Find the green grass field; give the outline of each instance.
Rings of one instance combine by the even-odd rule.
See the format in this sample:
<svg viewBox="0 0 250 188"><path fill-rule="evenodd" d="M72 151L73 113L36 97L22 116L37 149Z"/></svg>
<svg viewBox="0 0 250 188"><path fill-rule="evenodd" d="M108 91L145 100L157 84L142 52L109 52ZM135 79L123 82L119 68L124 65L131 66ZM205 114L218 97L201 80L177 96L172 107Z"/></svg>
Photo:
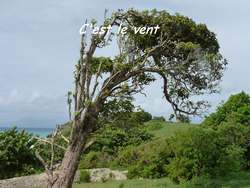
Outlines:
<svg viewBox="0 0 250 188"><path fill-rule="evenodd" d="M174 188L175 186L171 181L165 178L166 179L148 180L135 180L117 181L111 181L103 183L85 183L76 185L72 188L159 188L172 187Z"/></svg>
<svg viewBox="0 0 250 188"><path fill-rule="evenodd" d="M148 128L148 132L152 133L156 138L167 138L173 135L176 131L191 128L189 127L198 126L194 124L182 123L172 123L166 122L152 121L154 120L147 122L146 125Z"/></svg>

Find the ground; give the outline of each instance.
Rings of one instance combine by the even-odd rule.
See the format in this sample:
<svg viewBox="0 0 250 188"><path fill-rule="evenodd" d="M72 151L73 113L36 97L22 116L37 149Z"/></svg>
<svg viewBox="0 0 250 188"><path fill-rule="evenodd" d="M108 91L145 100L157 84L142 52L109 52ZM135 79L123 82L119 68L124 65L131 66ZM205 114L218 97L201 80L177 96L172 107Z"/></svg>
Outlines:
<svg viewBox="0 0 250 188"><path fill-rule="evenodd" d="M250 172L238 172L240 173L233 174L230 176L221 178L213 179L209 179L201 178L189 183L185 182L179 185L175 184L167 178L151 180L146 179L142 180L137 180L115 181L111 181L103 183L89 183L77 184L72 188L223 188L250 188Z"/></svg>

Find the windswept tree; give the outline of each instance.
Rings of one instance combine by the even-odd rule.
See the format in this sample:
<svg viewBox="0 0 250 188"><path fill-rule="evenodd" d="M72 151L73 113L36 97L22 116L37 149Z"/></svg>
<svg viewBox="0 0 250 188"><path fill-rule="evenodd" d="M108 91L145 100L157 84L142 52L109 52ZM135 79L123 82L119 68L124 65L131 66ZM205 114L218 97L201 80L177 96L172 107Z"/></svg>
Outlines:
<svg viewBox="0 0 250 188"><path fill-rule="evenodd" d="M127 11L120 10L114 13L109 17L106 16L102 26L111 26L114 30L95 33L84 32L81 36L80 57L75 69L75 90L73 94L74 109L72 134L59 171L54 181L53 188L68 188L72 187L74 176L77 169L81 154L89 145L91 134L99 128L98 119L103 109L109 100L117 97L126 96L130 96L137 93L142 93L145 86L150 84L158 79L162 79L163 93L167 101L172 107L174 112L177 117L183 115L196 115L201 113L207 106L207 102L203 100L195 100L194 96L217 92L217 88L218 84L221 79L226 62L219 52L219 46L215 34L207 29L205 24L197 24L189 18L177 14L173 16L165 11L137 11L132 9ZM109 45L114 44L115 40L117 43L118 53L112 58L95 56L96 50L107 47ZM161 28L155 33L142 35L134 33L134 27L149 26L158 26ZM128 28L126 34L122 35L115 35L115 31L121 24Z"/></svg>

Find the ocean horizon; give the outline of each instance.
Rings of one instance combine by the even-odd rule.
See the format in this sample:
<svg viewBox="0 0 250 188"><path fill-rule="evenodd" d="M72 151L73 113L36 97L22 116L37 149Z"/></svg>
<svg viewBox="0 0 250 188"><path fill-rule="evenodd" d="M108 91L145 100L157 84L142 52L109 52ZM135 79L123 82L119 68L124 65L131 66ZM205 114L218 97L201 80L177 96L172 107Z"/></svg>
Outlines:
<svg viewBox="0 0 250 188"><path fill-rule="evenodd" d="M20 131L24 130L28 132L29 133L42 137L46 137L53 132L54 128L44 128L28 127L16 127L18 131ZM3 132L14 128L15 127L0 127L0 132Z"/></svg>

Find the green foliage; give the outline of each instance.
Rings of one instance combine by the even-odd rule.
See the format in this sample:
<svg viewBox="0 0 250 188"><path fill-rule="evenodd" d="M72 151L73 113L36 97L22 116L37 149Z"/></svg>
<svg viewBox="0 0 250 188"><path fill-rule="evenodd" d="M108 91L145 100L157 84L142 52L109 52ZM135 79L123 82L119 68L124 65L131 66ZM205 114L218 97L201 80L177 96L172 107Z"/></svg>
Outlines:
<svg viewBox="0 0 250 188"><path fill-rule="evenodd" d="M101 71L101 73L106 73L112 71L113 65L113 63L111 59L107 57L93 57L91 60L91 70L93 74L95 74L99 71Z"/></svg>
<svg viewBox="0 0 250 188"><path fill-rule="evenodd" d="M146 131L143 127L139 126L130 128L123 129L125 128L121 128L118 126L110 125L108 126L107 126L102 130L96 134L96 142L89 148L89 152L87 154L83 155L80 164L79 168L92 168L105 167L109 167L109 165L113 165L117 167L120 167L118 166L113 164L114 158L118 157L117 152L121 149L126 147L127 146L134 146L139 145L148 141L152 139L152 135Z"/></svg>
<svg viewBox="0 0 250 188"><path fill-rule="evenodd" d="M227 174L229 173L227 172L236 172L241 170L244 162L244 149L241 147L237 145L230 145L222 149L221 150L220 156L217 163L219 164L215 167L215 172L217 172L217 174L221 176Z"/></svg>
<svg viewBox="0 0 250 188"><path fill-rule="evenodd" d="M150 113L143 111L145 110L141 110L133 113L131 118L133 119L140 124L143 123L144 123L151 120L152 119L152 115Z"/></svg>
<svg viewBox="0 0 250 188"><path fill-rule="evenodd" d="M80 161L79 167L77 168L81 169L85 169L98 168L110 167L114 159L114 155L111 154L103 151L91 151L83 155Z"/></svg>
<svg viewBox="0 0 250 188"><path fill-rule="evenodd" d="M167 143L169 144L161 154L151 151L156 155L146 155L150 158L145 160L148 161L162 161L162 157L164 162L162 165L165 169L159 174L166 174L174 181L179 182L192 179L194 177L206 175L215 176L225 175L234 171L238 171L245 168L249 165L249 141L250 133L249 135L250 128L243 125L247 125L248 117L248 95L242 93L232 97L220 109L217 117L221 117L220 126L214 130L209 128L199 127L187 129L183 129L182 131L178 131L174 137L168 139ZM129 173L132 177L141 176L151 177L149 168L154 169L155 174L158 173L153 164L148 163L147 166L141 162L146 158L140 157L144 154L140 154L141 155L135 164L131 163L132 165ZM141 150L137 146L137 148L127 153L133 156L138 156L138 154ZM129 159L129 155L125 155L124 158Z"/></svg>
<svg viewBox="0 0 250 188"><path fill-rule="evenodd" d="M151 67L154 73L158 73L164 80L164 85L165 87L164 94L168 102L171 103L174 111L179 114L197 114L201 112L201 110L208 106L206 102L202 100L194 102L191 98L192 95L201 95L207 92L214 93L218 91L218 83L221 79L227 62L222 56L219 51L219 45L215 34L209 30L205 24L197 24L190 18L177 14L172 15L164 10L159 12L157 9L141 11L130 9L125 14L126 18L122 21L124 26L128 27L128 35L122 39L128 43L127 47L136 46L138 52L139 58L137 58L133 66L127 69L127 71L132 69L139 64L140 64L141 69ZM134 33L134 27L142 27L145 26L159 26L160 28L157 32L151 35L142 35ZM143 58L140 54L148 54L152 60L148 60L145 64L141 65ZM148 84L156 79L154 75ZM155 48L158 50L153 50Z"/></svg>
<svg viewBox="0 0 250 188"><path fill-rule="evenodd" d="M166 155L166 151L164 154L163 152L167 148L167 143L162 140L157 140L144 144L143 144L137 147L131 146L125 148L119 152L118 157L116 160L117 165L122 166L120 167L128 168L128 177L131 178L137 177L150 178L157 178L162 177L166 175L164 168L164 165L168 163Z"/></svg>
<svg viewBox="0 0 250 188"><path fill-rule="evenodd" d="M208 173L212 172L212 170L216 165L216 159L220 152L217 148L217 136L215 131L207 129L197 128L193 128L185 131L181 131L176 134L170 141L170 146L173 153L173 158L168 166L166 166L166 170L169 175L171 179L177 182L184 180L188 180L192 179L192 177L196 176L200 176L201 174Z"/></svg>
<svg viewBox="0 0 250 188"><path fill-rule="evenodd" d="M210 32L207 28L205 24L196 24L194 21L187 17L183 16L179 14L173 15L170 14L165 11L158 11L155 9L150 11L146 10L141 12L133 10L129 11L135 16L131 17L131 22L136 26L142 26L146 25L151 26L160 25L160 30L156 34L148 36L149 35L133 35L133 31L130 32L136 42L137 46L142 47L145 49L149 48L149 47L157 45L160 34L163 34L163 39L167 38L173 41L179 41L178 47L187 50L191 48L196 44L201 44L202 48L207 49L212 52L217 52L219 48L219 45L217 41L214 33ZM167 54L174 54L173 52Z"/></svg>
<svg viewBox="0 0 250 188"><path fill-rule="evenodd" d="M230 96L230 97L225 103L218 107L216 112L210 115L204 120L203 125L206 126L210 126L216 128L223 122L228 122L230 121L235 123L239 123L247 125L249 125L250 109L250 96L244 92L234 95Z"/></svg>
<svg viewBox="0 0 250 188"><path fill-rule="evenodd" d="M20 131L20 132L15 128L11 129L4 132L0 132L0 179L8 178L17 176L26 175L32 174L42 169L41 165L36 158L34 153L32 149L31 148L35 143L36 142L32 139L32 135L24 131Z"/></svg>
<svg viewBox="0 0 250 188"><path fill-rule="evenodd" d="M214 177L228 174L245 168L246 160L246 151L249 135L249 129L242 125L224 124L217 130L215 130L202 127L192 127L178 130L174 135L166 140L162 139L158 139L138 146L131 146L121 149L118 154L118 157L115 162L117 166L123 167L129 170L128 174L129 178L139 177L148 178L158 178L167 176L176 182L180 182L190 180L196 177L207 175ZM172 127L173 125L165 127Z"/></svg>
<svg viewBox="0 0 250 188"><path fill-rule="evenodd" d="M245 106L238 108L239 109L235 112L233 112L227 116L226 120L229 122L238 123L245 125L250 125L250 104L247 106Z"/></svg>
<svg viewBox="0 0 250 188"><path fill-rule="evenodd" d="M174 153L173 158L170 163L166 166L166 170L170 178L178 182L185 180L189 180L194 177L208 174L212 176L223 175L242 169L242 168L245 163L245 157L244 157L246 141L247 132L243 127L228 125L225 124L222 128L216 131L211 129L207 129L200 127L187 130L186 131L177 133L175 137L169 141L171 142L170 146L173 153ZM231 131L234 134L230 134Z"/></svg>
<svg viewBox="0 0 250 188"><path fill-rule="evenodd" d="M108 123L116 121L126 121L129 117L130 119L131 114L134 110L135 107L134 106L132 103L132 98L130 97L118 97L107 101L104 106L101 113L99 122L100 120L102 124Z"/></svg>
<svg viewBox="0 0 250 188"><path fill-rule="evenodd" d="M249 140L250 134L249 136L250 114L250 97L247 93L243 92L233 95L231 95L227 101L218 107L217 112L213 113L206 118L202 124L206 127L211 127L214 129L220 129L221 133L221 138L226 138L231 139L227 142L233 142L231 141L237 142L235 143L239 145L245 150L244 154L245 158L247 161L246 167L249 168L250 166L250 147L247 140ZM227 127L226 130L229 132L225 132L224 128ZM236 138L240 139L239 141L235 140ZM226 133L227 137L224 136Z"/></svg>
<svg viewBox="0 0 250 188"><path fill-rule="evenodd" d="M90 173L86 170L80 170L80 183L83 183L90 182Z"/></svg>
<svg viewBox="0 0 250 188"><path fill-rule="evenodd" d="M129 145L138 145L142 143L151 139L152 135L146 132L144 129L136 127L127 129L123 129L118 127L112 126L108 126L102 131L99 132L101 133L97 135L96 143L93 145L92 150L99 151L105 151L112 154L117 152L120 147L125 147Z"/></svg>

